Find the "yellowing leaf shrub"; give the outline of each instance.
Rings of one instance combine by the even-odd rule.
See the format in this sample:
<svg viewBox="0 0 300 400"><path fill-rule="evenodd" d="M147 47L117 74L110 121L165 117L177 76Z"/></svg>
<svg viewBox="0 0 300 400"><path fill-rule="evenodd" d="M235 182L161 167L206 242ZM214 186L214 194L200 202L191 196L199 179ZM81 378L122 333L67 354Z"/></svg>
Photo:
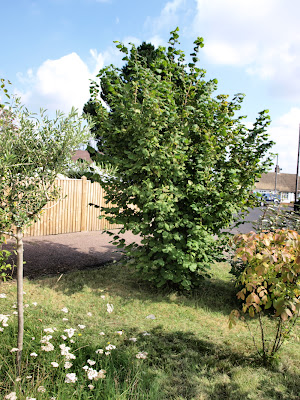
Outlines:
<svg viewBox="0 0 300 400"><path fill-rule="evenodd" d="M238 284L242 286L236 296L243 301L242 312L253 317L258 316L261 330L262 350L262 357L265 362L269 362L274 356L293 327L300 312L300 235L294 230L277 230L273 232L251 233L234 236L233 243L236 247L235 254L235 261L241 260L246 267L238 278ZM272 345L268 348L265 336L265 329L262 317L264 313L276 320L276 334ZM230 316L230 327L234 324L236 318L241 315L235 309Z"/></svg>

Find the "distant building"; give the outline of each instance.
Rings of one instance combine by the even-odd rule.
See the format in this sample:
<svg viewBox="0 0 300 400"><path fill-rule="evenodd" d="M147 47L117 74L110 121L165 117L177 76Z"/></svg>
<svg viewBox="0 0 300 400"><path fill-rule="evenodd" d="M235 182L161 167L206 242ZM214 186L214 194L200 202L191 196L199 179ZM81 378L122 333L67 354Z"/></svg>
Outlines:
<svg viewBox="0 0 300 400"><path fill-rule="evenodd" d="M86 150L76 150L76 151L72 157L72 160L75 161L79 159L82 159L89 162L90 163L92 163L92 160L88 151Z"/></svg>
<svg viewBox="0 0 300 400"><path fill-rule="evenodd" d="M294 202L295 198L296 174L277 173L277 181L276 185L277 193L279 193L283 203L287 203ZM275 193L275 176L276 176L275 172L268 172L270 173L263 174L260 180L256 184L254 191L260 193ZM300 186L300 181L298 176L298 196L299 198Z"/></svg>

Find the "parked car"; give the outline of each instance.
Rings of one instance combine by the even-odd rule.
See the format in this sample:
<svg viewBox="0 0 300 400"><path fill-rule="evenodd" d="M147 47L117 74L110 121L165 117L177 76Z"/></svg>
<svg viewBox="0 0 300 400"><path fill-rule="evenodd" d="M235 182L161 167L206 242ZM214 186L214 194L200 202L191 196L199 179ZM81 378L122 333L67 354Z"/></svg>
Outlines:
<svg viewBox="0 0 300 400"><path fill-rule="evenodd" d="M281 200L280 201L280 196L279 194L269 193L263 193L260 198L260 205L263 206L264 206L268 204L272 204L276 206L278 206L279 205Z"/></svg>

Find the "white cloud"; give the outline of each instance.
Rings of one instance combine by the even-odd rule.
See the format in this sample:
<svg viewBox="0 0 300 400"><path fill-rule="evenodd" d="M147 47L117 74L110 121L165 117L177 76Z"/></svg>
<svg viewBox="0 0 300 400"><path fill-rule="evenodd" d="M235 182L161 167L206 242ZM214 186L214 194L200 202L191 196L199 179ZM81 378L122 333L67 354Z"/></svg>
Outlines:
<svg viewBox="0 0 300 400"><path fill-rule="evenodd" d="M89 91L90 79L95 80L100 69L107 65L113 64L119 68L123 63L122 59L124 55L113 45L100 52L96 49L90 49L88 59L85 61L75 52L54 60L45 60L37 69L32 68L28 69L26 73L20 72L17 75L19 84L15 92L19 95L26 106L31 110L36 112L41 108L47 109L51 113L58 110L68 113L73 105L80 113L85 103L89 98ZM137 46L141 44L141 40L133 36L127 36L122 41L126 46L130 41ZM160 39L156 37L157 41Z"/></svg>
<svg viewBox="0 0 300 400"><path fill-rule="evenodd" d="M40 93L45 96L51 96L55 97L57 93L63 101L77 106L87 94L86 82L90 76L89 71L86 65L75 52L56 60L48 60L38 69L37 78Z"/></svg>
<svg viewBox="0 0 300 400"><path fill-rule="evenodd" d="M47 60L40 65L35 72L32 68L28 69L26 73L18 73L17 76L19 82L19 86L16 92L29 109L36 112L41 108L47 109L51 113L58 110L68 113L73 105L81 113L84 104L89 98L89 91L90 79L94 79L101 68L108 64L113 63L117 65L121 63L122 54L114 47L110 47L100 54L96 49L90 49L90 58L87 63L82 60L78 54L74 52L55 60Z"/></svg>
<svg viewBox="0 0 300 400"><path fill-rule="evenodd" d="M90 53L92 57L89 63L89 69L90 69L93 76L94 77L98 74L99 70L105 66L108 65L112 64L118 67L122 64L122 59L124 55L123 53L120 53L119 49L117 49L115 45L112 46L110 46L105 50L99 53L96 49L92 49L91 48ZM134 38L130 38L132 39L139 40L135 38ZM127 42L122 41L125 43Z"/></svg>
<svg viewBox="0 0 300 400"><path fill-rule="evenodd" d="M136 47L140 45L142 43L140 39L136 37L132 36L127 36L122 40L122 44L123 43L126 45L130 43L133 43Z"/></svg>
<svg viewBox="0 0 300 400"><path fill-rule="evenodd" d="M222 28L226 30L226 28L232 20L237 22L242 26L251 19L263 21L269 13L271 7L276 5L276 3L280 3L281 0L242 0L244 1L236 0L196 0L198 14L198 18L203 19L209 18L210 22L216 20L216 24L220 18L227 24Z"/></svg>
<svg viewBox="0 0 300 400"><path fill-rule="evenodd" d="M40 107L48 109L50 111L61 110L68 113L73 105L81 111L83 104L89 99L89 79L91 75L87 66L75 52L55 60L47 60L38 68L35 75L32 70L28 70L26 75L19 74L18 76L21 83L26 83L27 90L23 91L19 91L23 100L28 107L35 110L39 109Z"/></svg>
<svg viewBox="0 0 300 400"><path fill-rule="evenodd" d="M279 157L279 165L283 173L296 173L297 156L298 146L299 131L300 113L300 108L293 107L285 114L276 119L270 126L270 128L268 129L271 139L276 142L271 152L278 153Z"/></svg>
<svg viewBox="0 0 300 400"><path fill-rule="evenodd" d="M175 29L183 15L183 13L178 11L183 11L188 0L172 0L168 1L157 18L152 18L148 17L145 22L145 26L151 29L152 32L157 32L167 27L169 29L170 25L172 30Z"/></svg>
<svg viewBox="0 0 300 400"><path fill-rule="evenodd" d="M94 67L94 75L96 75L100 69L104 67L105 57L102 53L97 53L99 52L95 49L90 49L90 53L92 57L93 63L95 64Z"/></svg>
<svg viewBox="0 0 300 400"><path fill-rule="evenodd" d="M183 2L183 0L175 0L167 2L162 12L162 15L169 16L171 16L175 14L179 7Z"/></svg>
<svg viewBox="0 0 300 400"><path fill-rule="evenodd" d="M156 48L160 46L165 46L165 42L161 36L157 35L155 35L151 37L145 42L153 44Z"/></svg>
<svg viewBox="0 0 300 400"><path fill-rule="evenodd" d="M212 63L228 65L233 65L241 66L246 65L255 60L256 51L256 47L254 43L249 42L244 45L242 49L239 49L229 43L225 41L220 40L210 41L208 46L206 46L204 51L206 55Z"/></svg>
<svg viewBox="0 0 300 400"><path fill-rule="evenodd" d="M196 13L190 34L194 36L203 36L205 42L204 53L210 63L222 65L244 66L246 72L266 81L270 91L274 95L295 98L300 90L300 37L298 16L300 12L300 2L296 0L290 0L286 2L279 0L196 0L197 5Z"/></svg>

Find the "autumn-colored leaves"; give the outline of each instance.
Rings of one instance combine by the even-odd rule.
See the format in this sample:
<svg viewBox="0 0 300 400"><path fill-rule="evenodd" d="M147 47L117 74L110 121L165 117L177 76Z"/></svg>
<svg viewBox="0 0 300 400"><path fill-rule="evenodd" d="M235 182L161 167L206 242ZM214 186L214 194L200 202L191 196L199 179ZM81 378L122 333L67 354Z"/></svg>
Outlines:
<svg viewBox="0 0 300 400"><path fill-rule="evenodd" d="M253 231L246 235L239 235L235 236L233 241L236 247L236 259L240 258L245 263L245 268L238 280L244 287L237 293L237 297L244 301L243 306L243 313L249 312L252 317L258 312L268 309L273 306L276 317L280 316L284 321L296 315L300 310L300 237L296 231L286 230L279 230L275 232L262 233L256 234Z"/></svg>
<svg viewBox="0 0 300 400"><path fill-rule="evenodd" d="M250 317L258 316L261 322L262 315L267 313L277 320L277 334L280 344L284 339L284 333L289 332L300 312L300 236L296 231L290 230L277 230L274 232L250 233L235 236L232 241L232 245L235 246L235 261L241 260L245 267L238 279L238 286L241 287L237 295L238 299L242 300L242 313L251 315ZM240 317L240 312L234 309L230 315L229 322L230 327L236 323L236 319ZM282 325L286 325L284 332L282 329ZM263 327L261 323L261 330L263 331Z"/></svg>

